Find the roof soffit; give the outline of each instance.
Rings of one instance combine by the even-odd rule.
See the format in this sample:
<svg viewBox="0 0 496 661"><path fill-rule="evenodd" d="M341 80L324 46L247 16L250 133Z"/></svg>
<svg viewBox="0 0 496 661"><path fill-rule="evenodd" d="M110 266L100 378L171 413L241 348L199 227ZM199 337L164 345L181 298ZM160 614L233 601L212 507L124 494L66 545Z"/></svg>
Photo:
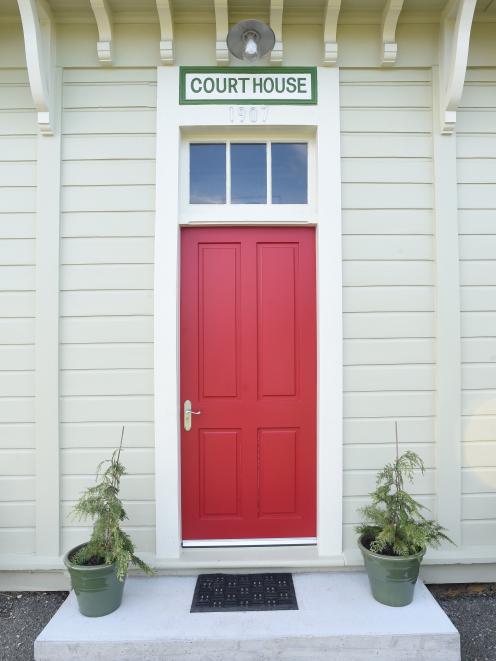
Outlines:
<svg viewBox="0 0 496 661"><path fill-rule="evenodd" d="M156 0L107 0L114 24L125 23L158 23ZM339 15L339 24L374 24L381 25L386 0L342 0ZM329 0L284 0L284 24L307 24L324 25ZM214 0L170 0L170 7L174 17L174 23L205 23L216 24ZM402 11L398 23L441 23L443 11L448 4L448 0L404 0ZM94 23L95 19L89 0L47 0L56 23ZM229 0L229 22L232 24L244 18L253 17L268 22L270 18L270 0ZM496 0L477 0L474 22L496 22ZM0 0L0 22L20 22L16 0Z"/></svg>

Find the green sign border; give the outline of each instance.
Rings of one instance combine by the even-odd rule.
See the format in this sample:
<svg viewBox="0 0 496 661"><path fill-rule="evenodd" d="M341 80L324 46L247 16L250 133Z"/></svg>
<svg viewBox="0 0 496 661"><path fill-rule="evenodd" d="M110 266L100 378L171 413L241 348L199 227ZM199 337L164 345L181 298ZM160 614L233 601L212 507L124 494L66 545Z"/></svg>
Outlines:
<svg viewBox="0 0 496 661"><path fill-rule="evenodd" d="M179 95L179 104L182 105L317 105L317 67L230 67L180 66ZM299 74L303 73L311 75L311 99L305 99L285 100L271 99L264 100L262 99L238 99L196 100L186 99L186 84L185 82L186 74L195 73L244 73L279 73L290 74L292 73Z"/></svg>

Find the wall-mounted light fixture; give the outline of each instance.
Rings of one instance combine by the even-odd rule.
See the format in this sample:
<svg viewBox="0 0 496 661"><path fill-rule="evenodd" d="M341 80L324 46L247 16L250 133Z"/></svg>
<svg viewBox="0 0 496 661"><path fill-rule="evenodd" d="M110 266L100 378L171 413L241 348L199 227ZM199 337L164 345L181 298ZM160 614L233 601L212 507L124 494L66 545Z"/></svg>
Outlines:
<svg viewBox="0 0 496 661"><path fill-rule="evenodd" d="M274 48L275 42L275 35L271 28L263 22L254 19L244 20L239 22L230 29L227 38L227 46L230 53L238 59L253 62L258 60L265 56Z"/></svg>

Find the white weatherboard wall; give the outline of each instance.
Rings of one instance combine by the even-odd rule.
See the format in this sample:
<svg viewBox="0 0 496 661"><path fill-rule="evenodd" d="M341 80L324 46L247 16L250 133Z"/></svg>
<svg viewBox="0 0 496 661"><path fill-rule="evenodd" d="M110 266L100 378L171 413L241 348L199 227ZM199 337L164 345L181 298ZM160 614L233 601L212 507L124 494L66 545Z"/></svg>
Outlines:
<svg viewBox="0 0 496 661"><path fill-rule="evenodd" d="M124 498L130 519L128 527L140 551L155 556L155 475L153 291L155 217L156 81L159 64L159 24L123 23L116 15L113 66L100 67L96 54L97 31L94 23L58 23L57 65L63 72L62 103L60 257L60 551L86 539L89 530L66 516L81 490L93 482L95 466L118 445L121 424L126 424ZM353 528L375 480L376 471L394 456L394 421L398 419L400 447L416 449L426 461L427 474L415 484L416 495L436 513L442 454L436 445L436 363L435 256L434 131L439 129L433 107L432 67L437 65L437 24L399 22L397 62L390 70L379 67L379 25L358 24L344 15L338 33L340 65L344 340L344 438L343 556L320 566L360 563ZM429 580L482 580L494 566L496 555L496 58L493 24L474 26L471 43L472 68L468 72L455 140L458 158L459 227L463 377L462 406L462 545L430 556L433 562L455 565L449 574L434 564L429 569ZM44 519L49 498L36 511L34 401L35 335L35 247L37 199L37 144L37 124L27 80L20 27L9 23L1 26L0 57L0 569L60 569L60 559L42 555L34 524ZM194 24L189 20L175 25L177 65L215 64L214 23ZM286 66L321 64L322 25L285 25L284 48ZM250 562L252 550L233 552L204 551L205 557ZM298 567L312 566L311 549L295 550ZM289 551L272 549L268 556L291 567ZM32 584L42 588L56 585L44 574ZM191 553L180 571L191 570L198 555ZM19 585L2 574L0 585ZM35 580L24 573L23 587ZM479 562L474 571L462 563ZM438 505L446 508L446 493Z"/></svg>
<svg viewBox="0 0 496 661"><path fill-rule="evenodd" d="M34 389L34 358L35 272L34 263L36 203L36 119L25 68L0 69L0 545L1 553L35 553L35 478Z"/></svg>
<svg viewBox="0 0 496 661"><path fill-rule="evenodd" d="M65 71L63 90L60 312L61 316L60 409L61 431L61 505L62 549L66 550L87 538L88 530L67 516L80 491L94 481L95 466L102 460L108 458L120 440L121 424L125 425L125 462L129 475L123 480L123 494L129 518L128 528L139 550L153 553L155 548L153 389L153 250L154 222L156 69L82 69Z"/></svg>
<svg viewBox="0 0 496 661"><path fill-rule="evenodd" d="M397 420L400 451L412 448L423 458L427 469L424 477L417 479L414 490L424 504L435 510L434 418L435 343L433 237L432 92L431 71L427 69L341 69L341 139L343 210L344 409L344 550L354 552L356 548L355 525L361 520L357 508L367 503L367 494L374 489L376 472L395 456L395 424Z"/></svg>
<svg viewBox="0 0 496 661"><path fill-rule="evenodd" d="M462 349L463 368L462 373L462 540L464 545L472 544L486 546L494 551L496 536L496 68L475 68L468 71L459 119L457 151L458 163L458 176Z"/></svg>

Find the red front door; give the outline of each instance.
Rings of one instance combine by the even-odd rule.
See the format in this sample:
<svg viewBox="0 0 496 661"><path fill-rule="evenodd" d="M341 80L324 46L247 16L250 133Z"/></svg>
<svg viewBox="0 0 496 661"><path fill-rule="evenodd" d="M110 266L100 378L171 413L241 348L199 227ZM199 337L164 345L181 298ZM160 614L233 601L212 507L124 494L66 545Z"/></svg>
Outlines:
<svg viewBox="0 0 496 661"><path fill-rule="evenodd" d="M251 228L188 228L181 231L181 420L185 400L191 400L193 411L191 429L187 432L182 425L182 527L184 540L316 537L316 344L315 237L313 228Z"/></svg>

